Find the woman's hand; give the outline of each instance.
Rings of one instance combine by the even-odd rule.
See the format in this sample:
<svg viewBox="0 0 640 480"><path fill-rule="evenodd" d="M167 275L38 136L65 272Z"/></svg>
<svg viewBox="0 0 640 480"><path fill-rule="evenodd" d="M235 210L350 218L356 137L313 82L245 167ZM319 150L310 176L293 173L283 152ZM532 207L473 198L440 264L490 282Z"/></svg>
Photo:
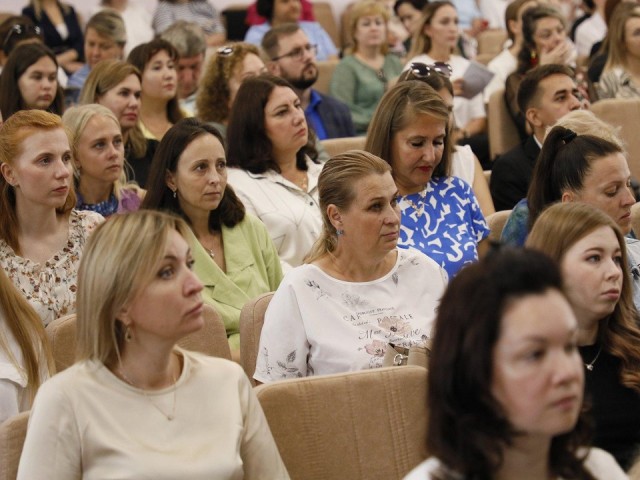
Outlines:
<svg viewBox="0 0 640 480"><path fill-rule="evenodd" d="M572 54L573 49L571 44L568 40L560 43L555 47L549 51L540 53L540 65L549 64L559 64L564 65L568 64Z"/></svg>

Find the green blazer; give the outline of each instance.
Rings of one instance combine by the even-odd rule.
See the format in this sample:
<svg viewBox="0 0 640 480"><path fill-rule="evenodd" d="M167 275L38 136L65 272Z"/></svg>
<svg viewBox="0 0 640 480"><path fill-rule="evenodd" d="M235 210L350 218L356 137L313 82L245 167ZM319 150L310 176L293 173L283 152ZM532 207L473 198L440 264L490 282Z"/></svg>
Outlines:
<svg viewBox="0 0 640 480"><path fill-rule="evenodd" d="M275 291L283 276L277 251L263 223L252 215L246 214L242 222L231 228L222 225L223 248L227 272L223 272L192 232L188 240L195 262L194 271L204 286L202 297L204 302L214 307L224 321L231 349L239 350L239 324L240 312L245 303L263 293Z"/></svg>

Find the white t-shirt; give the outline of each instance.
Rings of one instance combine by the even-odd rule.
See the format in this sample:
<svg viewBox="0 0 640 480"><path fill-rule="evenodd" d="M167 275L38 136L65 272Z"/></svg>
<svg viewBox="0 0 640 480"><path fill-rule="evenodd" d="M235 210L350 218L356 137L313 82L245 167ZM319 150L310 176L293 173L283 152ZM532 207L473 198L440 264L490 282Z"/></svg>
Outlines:
<svg viewBox="0 0 640 480"><path fill-rule="evenodd" d="M453 103L453 110L456 126L461 129L471 120L475 118L486 118L486 114L482 92L470 99L458 96L454 96ZM451 66L452 70L451 80L462 78L466 70L470 66L470 61L458 55L451 55L447 63ZM405 67L405 70L409 68L410 64L414 62L420 62L430 65L435 63L435 60L426 54L422 54L411 59Z"/></svg>
<svg viewBox="0 0 640 480"><path fill-rule="evenodd" d="M473 185L475 173L475 157L469 145L456 145L452 153L451 174L463 180L469 185Z"/></svg>
<svg viewBox="0 0 640 480"><path fill-rule="evenodd" d="M628 477L608 452L597 448L591 448L587 457L584 463L585 466L597 480L628 480ZM428 480L432 479L435 472L441 468L442 464L437 458L431 457L423 462L404 477L404 480ZM462 480L463 476L457 475Z"/></svg>
<svg viewBox="0 0 640 480"><path fill-rule="evenodd" d="M510 52L508 48L505 49L487 64L487 68L495 74L484 90L483 93L485 103L488 103L490 98L491 94L500 89L504 89L505 87L507 77L517 69L517 58Z"/></svg>
<svg viewBox="0 0 640 480"><path fill-rule="evenodd" d="M156 391L142 391L120 380L101 363L93 361L80 362L53 377L41 386L32 409L18 473L18 480L43 479L55 480L152 479L211 479L224 480L289 479L263 412L248 379L238 364L222 359L178 349L183 358L182 374L174 386ZM162 412L174 412L174 420L169 420Z"/></svg>
<svg viewBox="0 0 640 480"><path fill-rule="evenodd" d="M385 276L369 282L349 282L336 279L313 264L304 264L287 274L272 299L266 312L254 378L264 383L280 379L316 375L322 375L380 367L388 342L406 346L421 344L429 337L439 302L447 283L447 275L435 262L419 251L412 249L398 249L396 265Z"/></svg>
<svg viewBox="0 0 640 480"><path fill-rule="evenodd" d="M317 182L322 166L307 160L308 170L308 192L304 192L296 185L273 170L260 174L255 174L236 168L228 168L228 181L245 206L247 212L257 217L265 224L278 252L284 273L301 264L322 231L322 220L319 205Z"/></svg>

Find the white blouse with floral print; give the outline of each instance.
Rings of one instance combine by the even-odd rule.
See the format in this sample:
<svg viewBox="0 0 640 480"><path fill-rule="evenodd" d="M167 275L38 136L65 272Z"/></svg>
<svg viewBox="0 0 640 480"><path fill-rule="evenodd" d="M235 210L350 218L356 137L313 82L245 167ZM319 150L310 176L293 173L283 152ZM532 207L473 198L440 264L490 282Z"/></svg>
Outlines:
<svg viewBox="0 0 640 480"><path fill-rule="evenodd" d="M398 249L398 257L394 268L382 278L368 282L349 282L335 279L314 265L306 264L294 269L286 275L271 301L267 310L261 335L255 379L263 383L285 378L321 375L380 367L389 342L407 347L424 342L430 333L436 310L447 283L447 274L434 261L419 251Z"/></svg>
<svg viewBox="0 0 640 480"><path fill-rule="evenodd" d="M43 264L37 263L17 255L13 250L4 240L0 239L0 264L19 292L23 294L42 319L45 326L53 320L62 316L75 312L77 284L77 274L82 251L89 235L98 224L105 220L102 216L94 212L73 210L70 214L69 221L69 236L66 246Z"/></svg>

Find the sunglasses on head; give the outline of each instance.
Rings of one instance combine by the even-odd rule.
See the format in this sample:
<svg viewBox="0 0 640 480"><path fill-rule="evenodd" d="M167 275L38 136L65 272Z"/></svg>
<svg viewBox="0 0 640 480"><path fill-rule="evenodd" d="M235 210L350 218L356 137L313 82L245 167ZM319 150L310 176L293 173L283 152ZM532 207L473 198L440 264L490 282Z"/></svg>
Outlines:
<svg viewBox="0 0 640 480"><path fill-rule="evenodd" d="M41 30L38 26L30 25L18 24L14 24L7 33L3 42L2 47L3 51L8 54L9 47L12 42L14 44L25 38L39 37L41 34Z"/></svg>
<svg viewBox="0 0 640 480"><path fill-rule="evenodd" d="M430 76L433 74L438 74L448 79L452 74L452 67L448 64L444 62L435 62L434 64L430 65L423 63L417 62L413 62L410 66L410 70L415 77L420 78L425 78Z"/></svg>

